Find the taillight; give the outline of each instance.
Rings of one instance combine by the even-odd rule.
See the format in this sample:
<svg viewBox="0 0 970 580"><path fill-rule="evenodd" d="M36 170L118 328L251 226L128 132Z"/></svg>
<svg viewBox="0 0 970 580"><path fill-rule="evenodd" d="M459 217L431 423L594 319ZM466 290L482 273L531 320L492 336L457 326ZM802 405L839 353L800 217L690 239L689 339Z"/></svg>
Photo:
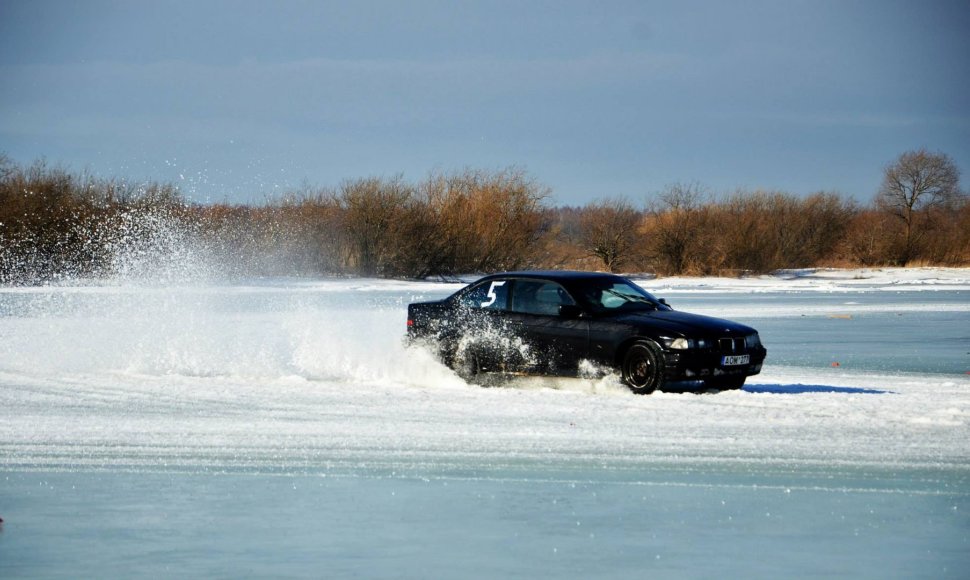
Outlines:
<svg viewBox="0 0 970 580"><path fill-rule="evenodd" d="M414 326L414 320L409 318L407 321L407 326L410 327Z"/></svg>

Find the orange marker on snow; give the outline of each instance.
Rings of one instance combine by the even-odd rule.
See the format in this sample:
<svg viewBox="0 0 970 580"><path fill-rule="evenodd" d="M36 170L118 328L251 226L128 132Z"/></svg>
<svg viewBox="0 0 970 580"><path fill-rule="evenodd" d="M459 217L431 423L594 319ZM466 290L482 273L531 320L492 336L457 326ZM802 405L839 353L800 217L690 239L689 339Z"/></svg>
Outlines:
<svg viewBox="0 0 970 580"><path fill-rule="evenodd" d="M832 362L831 365L833 367L839 367L841 366L839 362Z"/></svg>

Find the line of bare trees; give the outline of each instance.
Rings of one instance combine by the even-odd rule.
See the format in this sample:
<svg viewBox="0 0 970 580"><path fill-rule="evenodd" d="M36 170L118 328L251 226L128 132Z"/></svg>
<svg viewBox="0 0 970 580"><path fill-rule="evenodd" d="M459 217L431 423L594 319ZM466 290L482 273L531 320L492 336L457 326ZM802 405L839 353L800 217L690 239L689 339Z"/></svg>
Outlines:
<svg viewBox="0 0 970 580"><path fill-rule="evenodd" d="M40 162L21 167L0 155L0 284L36 284L60 278L114 276L135 264L152 264L166 257L184 263L203 256L202 267L231 277L344 274L416 278L527 268L567 268L705 275L772 271L780 268L925 264L970 265L970 205L960 187L958 170L947 155L919 150L903 154L885 169L883 182L872 204L865 207L837 194L822 192L803 197L782 192L740 191L718 198L694 183L670 185L641 207L624 198L602 199L580 207L551 207L547 190L521 170L441 172L415 184L398 177L352 179L335 188L303 189L262 205L190 204L170 184L135 184L74 173Z"/></svg>

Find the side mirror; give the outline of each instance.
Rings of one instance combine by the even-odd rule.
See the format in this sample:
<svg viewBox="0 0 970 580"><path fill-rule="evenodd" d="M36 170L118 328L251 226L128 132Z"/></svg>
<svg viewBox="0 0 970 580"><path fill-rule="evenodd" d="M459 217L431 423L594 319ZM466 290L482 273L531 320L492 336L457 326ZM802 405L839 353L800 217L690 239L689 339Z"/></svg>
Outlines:
<svg viewBox="0 0 970 580"><path fill-rule="evenodd" d="M572 304L563 304L559 306L559 316L565 318L579 318L583 314L583 310L580 306Z"/></svg>
<svg viewBox="0 0 970 580"><path fill-rule="evenodd" d="M665 298L659 298L658 301L662 304L666 306L669 306Z"/></svg>

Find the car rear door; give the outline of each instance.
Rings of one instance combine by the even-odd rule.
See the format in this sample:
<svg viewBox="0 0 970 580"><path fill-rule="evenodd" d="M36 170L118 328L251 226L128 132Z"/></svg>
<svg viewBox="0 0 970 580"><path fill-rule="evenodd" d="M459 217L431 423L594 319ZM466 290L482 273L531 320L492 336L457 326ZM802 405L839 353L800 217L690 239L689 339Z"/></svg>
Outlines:
<svg viewBox="0 0 970 580"><path fill-rule="evenodd" d="M459 356L464 349L471 349L492 369L514 371L532 366L532 349L523 339L522 322L510 309L510 300L514 281L510 278L492 278L472 285L468 291L459 296L452 315L455 328L453 349Z"/></svg>
<svg viewBox="0 0 970 580"><path fill-rule="evenodd" d="M453 315L458 326L467 331L489 334L493 332L493 328L504 325L509 312L509 302L512 285L512 280L504 278L498 278L483 281L471 286L468 291L460 296L455 306L456 310Z"/></svg>
<svg viewBox="0 0 970 580"><path fill-rule="evenodd" d="M586 319L561 315L559 306L564 305L576 305L575 299L559 284L550 280L517 278L511 290L510 318L516 331L534 352L535 363L539 370L553 374L574 374L580 360L587 358L589 338L589 326Z"/></svg>

